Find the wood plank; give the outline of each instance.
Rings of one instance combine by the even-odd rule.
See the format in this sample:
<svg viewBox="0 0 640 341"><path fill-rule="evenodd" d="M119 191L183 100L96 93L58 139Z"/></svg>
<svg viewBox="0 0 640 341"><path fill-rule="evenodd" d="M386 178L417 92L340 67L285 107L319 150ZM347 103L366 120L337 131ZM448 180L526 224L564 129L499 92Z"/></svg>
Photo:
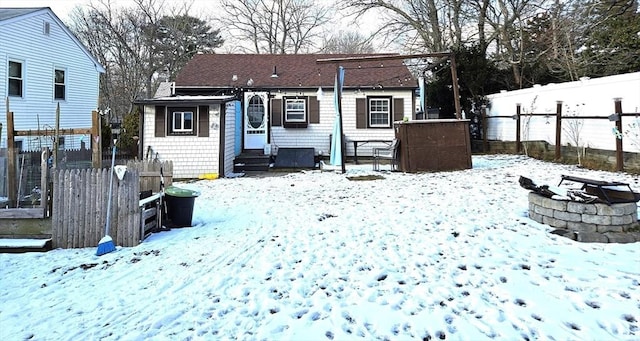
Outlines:
<svg viewBox="0 0 640 341"><path fill-rule="evenodd" d="M51 212L47 212L49 205L48 199L49 187L49 179L48 177L49 173L47 161L48 157L48 148L43 147L41 151L41 173L40 196L40 206L43 210L43 218L49 217Z"/></svg>
<svg viewBox="0 0 640 341"><path fill-rule="evenodd" d="M0 210L0 219L42 219L44 210L39 207L35 208L12 208L4 209Z"/></svg>
<svg viewBox="0 0 640 341"><path fill-rule="evenodd" d="M70 174L68 170L63 170L63 179L62 183L63 191L63 215L67 218L70 214L70 206L69 202L71 198L69 191ZM70 247L70 241L69 226L68 219L63 219L62 224L62 234L63 243L62 247L66 249Z"/></svg>
<svg viewBox="0 0 640 341"><path fill-rule="evenodd" d="M15 136L20 137L45 136L55 136L55 130L19 130L15 131ZM92 131L92 128L75 128L65 129L61 128L58 133L61 135L91 135Z"/></svg>
<svg viewBox="0 0 640 341"><path fill-rule="evenodd" d="M15 142L14 133L15 135L14 126L14 117L13 112L9 112L9 103L7 98L7 195L9 202L10 207L15 207L16 202L17 198L17 186L16 181L17 177L16 170L16 155Z"/></svg>
<svg viewBox="0 0 640 341"><path fill-rule="evenodd" d="M71 245L70 248L77 248L79 244L78 243L78 227L76 213L78 210L78 204L75 199L68 202L69 210L69 237ZM78 189L77 176L77 172L74 170L69 170L69 190L71 198L75 198L75 195Z"/></svg>

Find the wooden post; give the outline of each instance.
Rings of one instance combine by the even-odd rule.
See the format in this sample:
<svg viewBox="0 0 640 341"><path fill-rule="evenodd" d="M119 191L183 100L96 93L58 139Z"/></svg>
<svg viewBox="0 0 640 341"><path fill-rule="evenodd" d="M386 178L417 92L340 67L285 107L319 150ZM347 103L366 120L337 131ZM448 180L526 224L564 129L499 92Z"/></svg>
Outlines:
<svg viewBox="0 0 640 341"><path fill-rule="evenodd" d="M59 101L57 104L55 120L55 133L53 151L53 167L57 169L58 169L57 165L58 159L59 137L60 121L60 106Z"/></svg>
<svg viewBox="0 0 640 341"><path fill-rule="evenodd" d="M457 119L462 119L461 110L459 90L457 71L455 56L452 52L450 55L451 67L452 83L456 116Z"/></svg>
<svg viewBox="0 0 640 341"><path fill-rule="evenodd" d="M17 189L16 182L17 178L16 161L17 161L16 156L14 130L14 123L13 112L9 111L9 100L7 99L7 172L7 195L10 207L16 207L17 199Z"/></svg>
<svg viewBox="0 0 640 341"><path fill-rule="evenodd" d="M487 153L488 149L488 143L487 130L488 132L487 120L486 105L482 105L481 110L482 133L483 137L483 152Z"/></svg>
<svg viewBox="0 0 640 341"><path fill-rule="evenodd" d="M46 147L42 147L41 156L41 175L40 198L40 206L43 210L43 218L48 218L48 194L49 186L48 175L49 171L48 167L49 149Z"/></svg>
<svg viewBox="0 0 640 341"><path fill-rule="evenodd" d="M97 169L102 167L101 142L101 130L100 117L99 112L94 110L92 113L91 143L92 153L92 167Z"/></svg>
<svg viewBox="0 0 640 341"><path fill-rule="evenodd" d="M622 113L621 98L614 98L615 113L617 117L615 123L616 129L619 134L616 135L616 171L623 171L624 167L622 131L623 131L622 122Z"/></svg>
<svg viewBox="0 0 640 341"><path fill-rule="evenodd" d="M520 147L521 141L521 137L520 139L521 131L521 104L517 102L516 107L516 154L519 154L521 150L521 145Z"/></svg>
<svg viewBox="0 0 640 341"><path fill-rule="evenodd" d="M556 112L556 127L555 150L555 159L556 161L560 160L562 155L561 150L561 146L562 124L562 101L557 101Z"/></svg>

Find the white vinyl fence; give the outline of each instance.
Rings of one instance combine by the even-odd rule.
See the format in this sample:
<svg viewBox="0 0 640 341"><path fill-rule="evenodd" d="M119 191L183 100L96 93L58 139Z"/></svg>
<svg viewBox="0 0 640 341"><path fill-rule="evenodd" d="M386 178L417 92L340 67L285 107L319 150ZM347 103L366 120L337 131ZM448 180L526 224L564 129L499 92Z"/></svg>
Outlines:
<svg viewBox="0 0 640 341"><path fill-rule="evenodd" d="M633 113L640 113L640 72L632 73L594 79L584 78L578 81L557 84L537 85L531 88L488 95L487 116L487 136L488 140L516 141L516 120L510 117L516 115L516 108L520 103L522 114L537 114L523 117L520 124L520 141L544 140L554 146L556 139L556 120L557 104L561 101L563 118L575 116L580 117L603 117L603 119L589 119L563 120L562 129L561 145L567 145L606 150L616 150L616 134L622 137L624 151L640 153L640 114L627 115ZM622 113L627 114L622 117L622 131L617 134L615 122L605 119L614 113L616 98L622 102Z"/></svg>

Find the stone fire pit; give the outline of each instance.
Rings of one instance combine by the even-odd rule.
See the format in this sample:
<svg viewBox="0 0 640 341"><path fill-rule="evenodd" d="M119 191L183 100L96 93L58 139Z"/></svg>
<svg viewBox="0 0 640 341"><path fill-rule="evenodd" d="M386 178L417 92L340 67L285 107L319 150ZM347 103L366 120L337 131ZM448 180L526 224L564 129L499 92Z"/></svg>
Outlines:
<svg viewBox="0 0 640 341"><path fill-rule="evenodd" d="M623 193L611 192L611 183L573 177L563 176L563 180L569 179L575 182L581 182L585 185L580 189L567 192L558 191L548 186L538 186L526 178L521 177L520 183L522 187L533 190L528 194L529 206L529 217L537 222L557 228L553 233L561 235L580 242L623 243L640 242L640 225L638 221L638 213L637 198L640 196L629 189L630 193ZM617 189L621 183L615 183Z"/></svg>

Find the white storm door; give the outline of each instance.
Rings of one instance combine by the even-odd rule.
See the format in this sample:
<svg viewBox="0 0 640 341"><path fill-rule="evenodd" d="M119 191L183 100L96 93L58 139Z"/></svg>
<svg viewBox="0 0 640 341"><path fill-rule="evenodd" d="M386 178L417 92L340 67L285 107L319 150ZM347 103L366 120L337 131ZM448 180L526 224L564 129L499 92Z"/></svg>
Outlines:
<svg viewBox="0 0 640 341"><path fill-rule="evenodd" d="M245 92L244 97L244 149L263 149L268 140L268 94L263 92Z"/></svg>

